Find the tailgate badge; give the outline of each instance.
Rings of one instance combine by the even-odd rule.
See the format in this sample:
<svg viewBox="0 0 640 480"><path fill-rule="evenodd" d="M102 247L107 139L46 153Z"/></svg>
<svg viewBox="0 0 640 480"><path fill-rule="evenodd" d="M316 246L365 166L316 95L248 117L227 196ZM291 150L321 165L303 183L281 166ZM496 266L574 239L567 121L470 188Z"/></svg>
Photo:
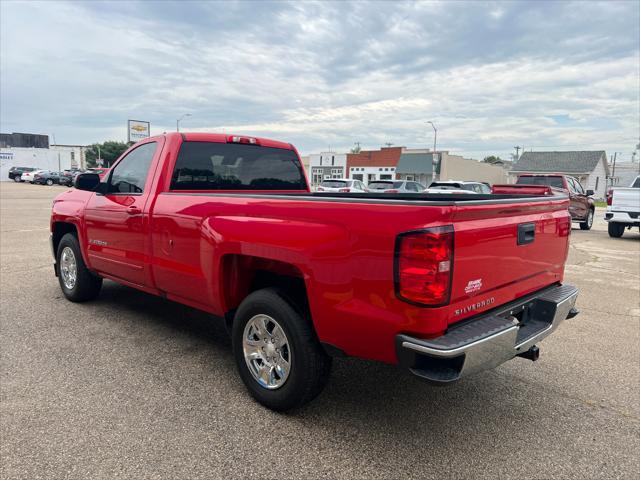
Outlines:
<svg viewBox="0 0 640 480"><path fill-rule="evenodd" d="M468 282L467 286L465 288L465 293L469 295L476 292L480 291L482 287L482 279L476 279Z"/></svg>

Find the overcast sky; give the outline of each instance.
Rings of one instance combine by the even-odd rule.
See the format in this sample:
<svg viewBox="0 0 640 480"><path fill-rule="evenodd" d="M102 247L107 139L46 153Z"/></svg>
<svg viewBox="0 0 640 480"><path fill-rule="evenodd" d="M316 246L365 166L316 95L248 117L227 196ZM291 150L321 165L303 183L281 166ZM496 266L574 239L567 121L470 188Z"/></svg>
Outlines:
<svg viewBox="0 0 640 480"><path fill-rule="evenodd" d="M221 131L272 137L294 143L302 153L350 149L357 140L365 148L377 148L387 142L412 147L432 146L434 133L425 121L432 120L438 128L438 147L479 159L490 153L508 157L516 144L533 150L604 149L628 159L640 136L640 1L575 2L332 2L260 3L242 2L20 2L0 1L0 119L2 131L54 134L58 143L83 144L111 139L126 140L126 119L150 120L152 134L175 129L175 119L186 112L193 115L182 122L183 130Z"/></svg>

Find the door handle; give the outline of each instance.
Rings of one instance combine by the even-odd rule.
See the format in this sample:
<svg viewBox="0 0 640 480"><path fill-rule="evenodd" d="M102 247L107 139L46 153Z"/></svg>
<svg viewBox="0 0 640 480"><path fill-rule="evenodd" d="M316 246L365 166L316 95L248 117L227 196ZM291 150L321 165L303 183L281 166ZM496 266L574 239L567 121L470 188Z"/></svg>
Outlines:
<svg viewBox="0 0 640 480"><path fill-rule="evenodd" d="M129 206L126 211L130 215L136 215L142 213L141 209L135 206Z"/></svg>
<svg viewBox="0 0 640 480"><path fill-rule="evenodd" d="M518 225L517 242L518 245L524 245L529 244L534 242L535 238L535 223L527 223Z"/></svg>

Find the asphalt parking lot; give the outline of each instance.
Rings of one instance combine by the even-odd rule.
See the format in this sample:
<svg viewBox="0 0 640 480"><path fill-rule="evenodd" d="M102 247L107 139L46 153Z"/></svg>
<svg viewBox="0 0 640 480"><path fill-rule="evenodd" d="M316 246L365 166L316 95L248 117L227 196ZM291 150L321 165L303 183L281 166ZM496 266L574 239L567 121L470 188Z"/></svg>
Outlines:
<svg viewBox="0 0 640 480"><path fill-rule="evenodd" d="M0 459L4 478L339 478L637 478L640 466L640 234L626 231L622 239L609 239L600 208L592 232L573 228L566 281L580 286L579 314L541 344L541 358L536 364L521 358L447 388L430 387L394 367L352 359L337 359L329 386L317 400L300 411L285 415L273 413L252 401L235 372L229 341L221 324L202 313L107 281L98 301L74 305L63 298L54 275L48 241L48 223L51 200L63 187L0 183L0 394Z"/></svg>

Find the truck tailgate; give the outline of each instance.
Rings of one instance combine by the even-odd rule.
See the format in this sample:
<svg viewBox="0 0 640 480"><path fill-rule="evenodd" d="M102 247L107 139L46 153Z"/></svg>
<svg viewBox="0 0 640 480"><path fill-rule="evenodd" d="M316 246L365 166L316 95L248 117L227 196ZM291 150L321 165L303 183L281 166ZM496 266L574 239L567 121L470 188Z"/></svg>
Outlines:
<svg viewBox="0 0 640 480"><path fill-rule="evenodd" d="M454 256L450 306L449 324L516 299L522 296L562 280L571 226L567 197L550 197L548 202L530 202L483 205L460 205L454 213Z"/></svg>
<svg viewBox="0 0 640 480"><path fill-rule="evenodd" d="M631 212L636 212L640 211L640 188L614 188L613 191L612 206L612 210L616 211Z"/></svg>

